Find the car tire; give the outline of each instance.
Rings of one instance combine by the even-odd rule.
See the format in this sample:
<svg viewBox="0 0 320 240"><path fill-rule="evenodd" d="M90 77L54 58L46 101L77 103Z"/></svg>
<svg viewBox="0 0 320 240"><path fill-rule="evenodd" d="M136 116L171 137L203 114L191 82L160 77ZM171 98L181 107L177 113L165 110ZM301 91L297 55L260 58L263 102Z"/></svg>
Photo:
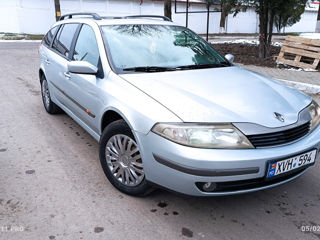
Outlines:
<svg viewBox="0 0 320 240"><path fill-rule="evenodd" d="M60 108L53 102L52 101L50 95L49 89L48 87L48 83L44 75L43 77L42 75L41 80L41 94L44 107L49 114L54 114L62 112L61 108Z"/></svg>
<svg viewBox="0 0 320 240"><path fill-rule="evenodd" d="M118 120L113 122L106 127L103 132L99 144L99 154L101 165L106 176L113 186L125 194L136 196L144 196L148 194L152 191L152 188L146 180L144 173L143 164L138 146L130 128L124 120Z"/></svg>

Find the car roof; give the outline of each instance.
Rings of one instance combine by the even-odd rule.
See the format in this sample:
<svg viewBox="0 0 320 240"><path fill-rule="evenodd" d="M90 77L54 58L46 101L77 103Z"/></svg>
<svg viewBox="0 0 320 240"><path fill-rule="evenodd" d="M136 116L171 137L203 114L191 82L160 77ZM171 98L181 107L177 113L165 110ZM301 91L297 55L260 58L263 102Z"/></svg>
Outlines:
<svg viewBox="0 0 320 240"><path fill-rule="evenodd" d="M130 18L104 17L103 16L101 20L94 19L89 17L78 17L74 18L71 18L63 20L61 20L55 23L54 26L66 23L95 23L99 26L108 25L128 25L126 24L132 25L137 24L137 25L141 24L156 25L177 25L177 24L170 21L166 21L158 18L148 17L144 17L138 18L140 17Z"/></svg>

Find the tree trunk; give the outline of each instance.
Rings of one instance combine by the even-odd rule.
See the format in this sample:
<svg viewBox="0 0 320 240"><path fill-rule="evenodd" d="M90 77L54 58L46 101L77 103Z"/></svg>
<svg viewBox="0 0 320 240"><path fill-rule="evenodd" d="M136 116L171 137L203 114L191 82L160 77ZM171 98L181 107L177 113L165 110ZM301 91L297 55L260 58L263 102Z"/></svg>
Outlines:
<svg viewBox="0 0 320 240"><path fill-rule="evenodd" d="M272 9L270 9L269 24L269 29L267 42L266 47L266 56L264 57L269 57L271 54L270 50L271 46L273 31L274 21L275 13L274 15L274 10Z"/></svg>
<svg viewBox="0 0 320 240"><path fill-rule="evenodd" d="M279 22L277 24L277 32L280 33L281 31L282 26L281 25L282 16L280 15L278 20Z"/></svg>
<svg viewBox="0 0 320 240"><path fill-rule="evenodd" d="M268 11L267 0L260 0L259 3L259 58L265 58L266 56L266 50L268 26Z"/></svg>
<svg viewBox="0 0 320 240"><path fill-rule="evenodd" d="M221 4L221 8L220 23L220 33L225 33L225 29L226 15L226 11L224 5L225 4Z"/></svg>
<svg viewBox="0 0 320 240"><path fill-rule="evenodd" d="M319 6L318 13L316 27L315 32L320 33L320 4Z"/></svg>
<svg viewBox="0 0 320 240"><path fill-rule="evenodd" d="M171 0L165 0L164 5L164 15L169 18L172 19L172 7Z"/></svg>
<svg viewBox="0 0 320 240"><path fill-rule="evenodd" d="M258 11L260 24L259 25L259 58L265 58L270 56L270 48L273 31L274 17L274 13L273 11L271 2L268 0L259 0L259 7Z"/></svg>
<svg viewBox="0 0 320 240"><path fill-rule="evenodd" d="M55 11L56 21L58 21L60 19L61 15L60 4L60 0L54 0L55 6Z"/></svg>

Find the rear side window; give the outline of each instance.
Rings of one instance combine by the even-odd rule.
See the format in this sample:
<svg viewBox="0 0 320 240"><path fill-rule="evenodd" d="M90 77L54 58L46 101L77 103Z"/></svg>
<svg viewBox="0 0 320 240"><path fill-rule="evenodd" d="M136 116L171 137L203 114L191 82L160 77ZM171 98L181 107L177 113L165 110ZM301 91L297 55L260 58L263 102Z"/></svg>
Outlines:
<svg viewBox="0 0 320 240"><path fill-rule="evenodd" d="M45 45L50 46L53 40L53 38L58 28L58 26L57 26L53 28L44 36L43 42Z"/></svg>
<svg viewBox="0 0 320 240"><path fill-rule="evenodd" d="M82 27L77 40L75 47L74 54L72 59L78 61L86 61L97 67L98 67L99 59L99 52L96 39L95 34L92 28L88 25L84 24Z"/></svg>
<svg viewBox="0 0 320 240"><path fill-rule="evenodd" d="M59 30L53 43L52 48L54 49L63 55L68 58L71 49L71 45L73 38L78 26L78 24L64 24Z"/></svg>

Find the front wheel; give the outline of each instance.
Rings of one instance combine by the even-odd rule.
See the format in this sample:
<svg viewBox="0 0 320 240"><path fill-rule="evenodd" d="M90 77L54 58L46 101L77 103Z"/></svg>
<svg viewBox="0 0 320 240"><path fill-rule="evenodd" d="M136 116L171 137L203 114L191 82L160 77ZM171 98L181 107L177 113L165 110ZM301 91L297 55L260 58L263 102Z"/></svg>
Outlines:
<svg viewBox="0 0 320 240"><path fill-rule="evenodd" d="M123 192L130 195L139 196L148 194L151 189L150 185L146 182L142 159L140 153L139 147L128 125L122 120L118 120L108 125L103 131L99 145L100 161L105 174L114 187Z"/></svg>

